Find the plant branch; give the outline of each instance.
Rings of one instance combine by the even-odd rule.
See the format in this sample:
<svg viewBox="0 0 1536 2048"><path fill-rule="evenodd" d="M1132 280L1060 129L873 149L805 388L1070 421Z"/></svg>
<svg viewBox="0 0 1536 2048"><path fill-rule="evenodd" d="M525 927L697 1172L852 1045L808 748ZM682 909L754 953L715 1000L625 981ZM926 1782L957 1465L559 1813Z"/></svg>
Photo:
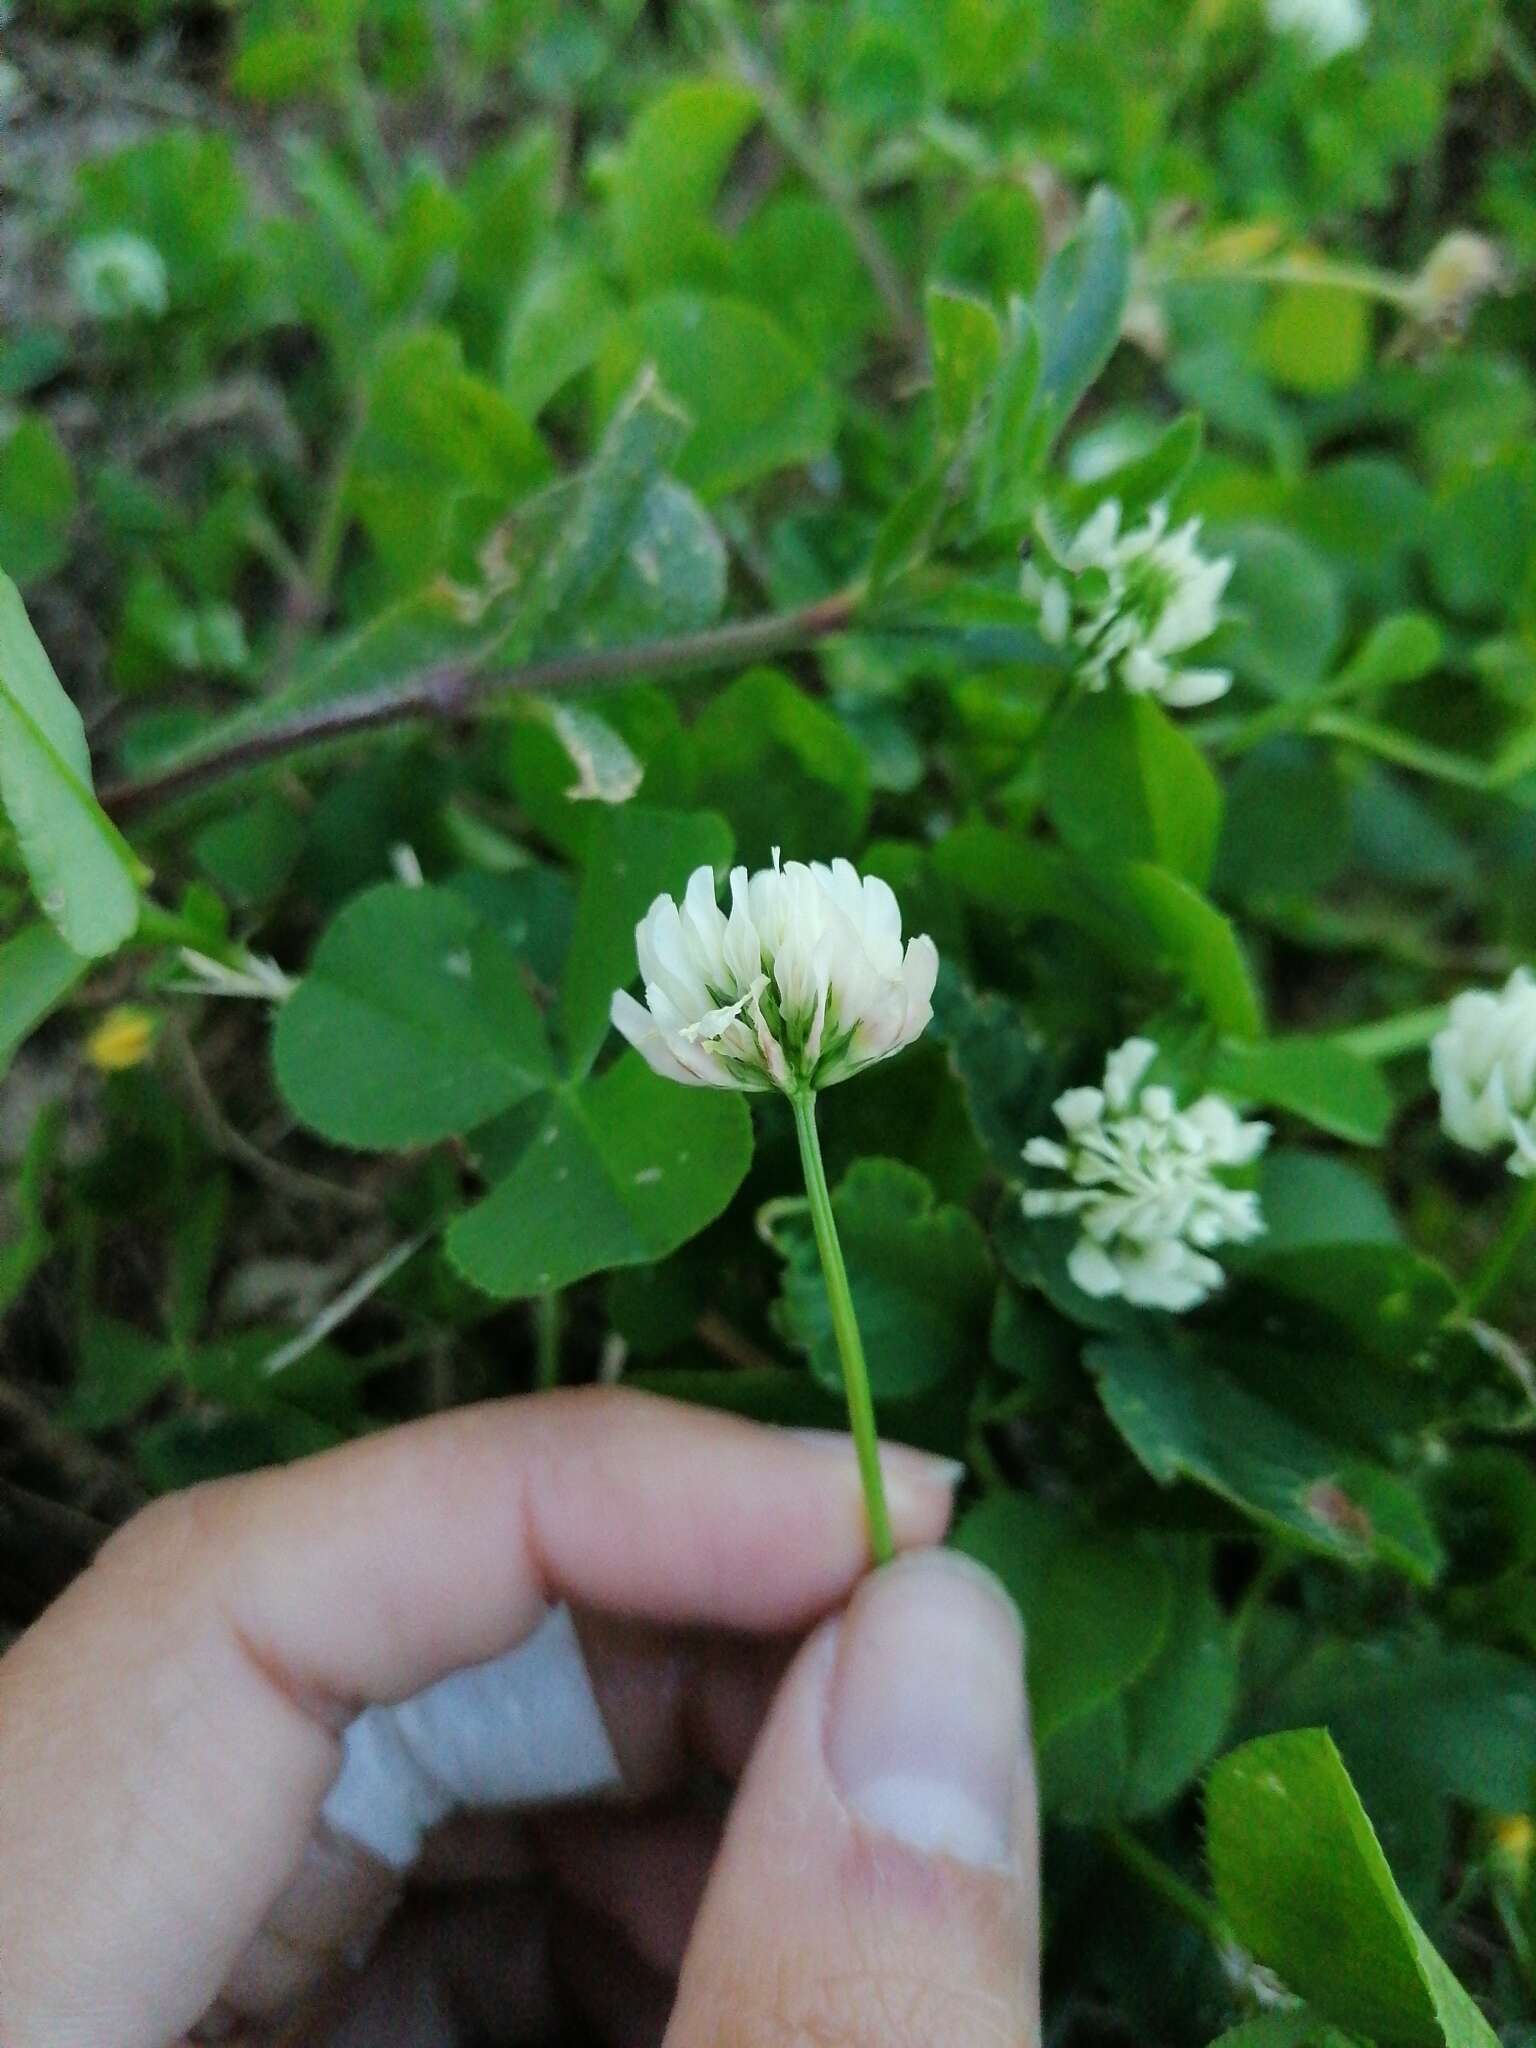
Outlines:
<svg viewBox="0 0 1536 2048"><path fill-rule="evenodd" d="M175 759L162 768L106 788L101 794L102 805L119 821L262 764L313 747L417 720L455 722L474 718L505 697L571 688L610 687L645 676L672 676L795 651L847 628L863 593L851 589L797 610L713 627L697 633L555 656L508 671L481 670L473 658L442 664L404 680L313 706L202 752Z"/></svg>

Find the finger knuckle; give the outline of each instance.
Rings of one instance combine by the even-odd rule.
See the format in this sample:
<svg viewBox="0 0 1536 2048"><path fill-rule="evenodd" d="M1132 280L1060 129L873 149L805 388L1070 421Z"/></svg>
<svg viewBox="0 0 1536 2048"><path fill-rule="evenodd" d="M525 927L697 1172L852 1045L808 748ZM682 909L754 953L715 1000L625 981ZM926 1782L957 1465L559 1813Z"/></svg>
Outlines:
<svg viewBox="0 0 1536 2048"><path fill-rule="evenodd" d="M113 1533L97 1554L95 1570L136 1580L186 1579L194 1567L216 1553L222 1544L229 1503L230 1482L210 1482L153 1500Z"/></svg>

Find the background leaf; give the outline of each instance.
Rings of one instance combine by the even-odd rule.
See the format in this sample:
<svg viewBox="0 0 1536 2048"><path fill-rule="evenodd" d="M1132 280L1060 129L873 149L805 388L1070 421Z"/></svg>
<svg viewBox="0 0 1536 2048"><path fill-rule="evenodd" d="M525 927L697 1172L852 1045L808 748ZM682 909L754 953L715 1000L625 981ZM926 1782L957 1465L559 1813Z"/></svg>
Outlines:
<svg viewBox="0 0 1536 2048"><path fill-rule="evenodd" d="M498 1298L517 1298L565 1287L590 1273L662 1258L697 1233L724 1208L746 1173L752 1150L750 1117L739 1094L686 1087L655 1077L636 1053L628 1053L602 1076L545 1099L525 1151L508 1176L449 1229L448 1252L465 1279Z"/></svg>
<svg viewBox="0 0 1536 2048"><path fill-rule="evenodd" d="M1240 1940L1339 2026L1407 2048L1490 2048L1496 2037L1408 1911L1334 1745L1323 1730L1260 1738L1222 1760L1211 1776L1206 1801L1208 1855L1219 1901Z"/></svg>
<svg viewBox="0 0 1536 2048"><path fill-rule="evenodd" d="M533 1092L553 1075L548 1050L517 956L463 898L443 890L385 884L352 900L321 937L304 980L280 1012L272 1050L279 1085L294 1113L335 1143L374 1149L416 1146L471 1129Z"/></svg>
<svg viewBox="0 0 1536 2048"><path fill-rule="evenodd" d="M71 951L90 959L112 951L134 932L139 920L139 867L134 855L94 798L88 750L80 715L65 694L27 617L14 583L0 575L0 794L41 908Z"/></svg>

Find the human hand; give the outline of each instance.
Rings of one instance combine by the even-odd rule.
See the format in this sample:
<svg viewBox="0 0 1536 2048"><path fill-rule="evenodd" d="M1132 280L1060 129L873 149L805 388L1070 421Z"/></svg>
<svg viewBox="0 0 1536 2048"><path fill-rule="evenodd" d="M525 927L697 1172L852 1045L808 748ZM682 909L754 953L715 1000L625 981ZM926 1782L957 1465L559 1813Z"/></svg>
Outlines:
<svg viewBox="0 0 1536 2048"><path fill-rule="evenodd" d="M853 1451L628 1394L587 1392L461 1410L294 1466L173 1496L135 1521L0 1663L0 2039L7 2048L160 2048L208 2020L251 2037L298 2004L305 2014L284 2038L343 2048L556 2040L574 2012L604 2045L838 2043L843 2048L1023 2044L1037 2038L1034 1790L1026 1749L1016 1620L986 1575L943 1552L908 1558L862 1581L866 1537ZM412 1892L362 1974L337 1969L339 1956L396 1904L395 1873L317 1822L341 1756L341 1732L364 1703L405 1699L459 1668L499 1657L567 1599L577 1611L587 1667L629 1805L452 1820L429 1840ZM949 1477L936 1460L888 1449L883 1457L897 1539L906 1548L937 1542L949 1517ZM697 1795L700 1770L742 1783L727 1813Z"/></svg>

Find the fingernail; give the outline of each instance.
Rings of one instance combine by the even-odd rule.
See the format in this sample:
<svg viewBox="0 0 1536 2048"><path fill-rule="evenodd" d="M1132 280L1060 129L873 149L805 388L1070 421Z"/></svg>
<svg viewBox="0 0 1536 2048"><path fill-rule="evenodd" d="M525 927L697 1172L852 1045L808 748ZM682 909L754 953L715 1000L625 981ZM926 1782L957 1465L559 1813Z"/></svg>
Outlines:
<svg viewBox="0 0 1536 2048"><path fill-rule="evenodd" d="M880 1447L881 1469L888 1486L900 1486L910 1477L920 1482L939 1486L953 1492L965 1477L967 1468L964 1462L907 1446L882 1443ZM847 1433L834 1430L798 1427L786 1430L786 1434L811 1447L834 1452L847 1460L857 1471L857 1454L852 1437Z"/></svg>
<svg viewBox="0 0 1536 2048"><path fill-rule="evenodd" d="M997 1580L973 1561L943 1550L911 1554L872 1575L860 1588L841 1626L830 1696L827 1748L831 1772L848 1806L864 1823L928 1855L945 1855L974 1866L1012 1865L1026 1751L1022 1629L1016 1610Z"/></svg>

